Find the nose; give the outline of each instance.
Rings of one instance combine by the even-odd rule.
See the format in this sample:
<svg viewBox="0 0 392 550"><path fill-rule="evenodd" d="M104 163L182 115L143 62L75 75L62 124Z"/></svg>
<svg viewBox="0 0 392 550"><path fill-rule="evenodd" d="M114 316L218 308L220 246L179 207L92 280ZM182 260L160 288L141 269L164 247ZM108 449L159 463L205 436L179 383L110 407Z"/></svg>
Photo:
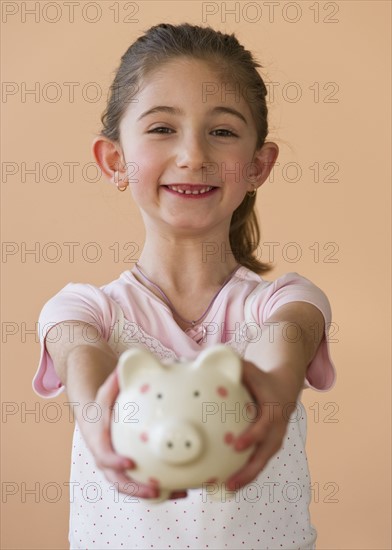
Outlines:
<svg viewBox="0 0 392 550"><path fill-rule="evenodd" d="M207 161L205 148L205 144L203 142L203 138L198 136L194 133L190 133L181 140L177 156L177 166L180 168L188 168L193 171L201 170Z"/></svg>
<svg viewBox="0 0 392 550"><path fill-rule="evenodd" d="M198 430L195 426L188 422L175 419L169 419L160 423L152 430L150 439L154 452L160 459L170 464L185 464L194 460L200 455L203 446L201 436Z"/></svg>

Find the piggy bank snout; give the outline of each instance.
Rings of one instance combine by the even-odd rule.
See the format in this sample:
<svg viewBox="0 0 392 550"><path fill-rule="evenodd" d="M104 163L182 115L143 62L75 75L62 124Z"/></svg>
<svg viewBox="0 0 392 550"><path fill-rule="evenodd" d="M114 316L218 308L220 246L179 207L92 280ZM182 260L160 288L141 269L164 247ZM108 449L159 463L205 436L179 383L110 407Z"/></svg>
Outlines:
<svg viewBox="0 0 392 550"><path fill-rule="evenodd" d="M157 424L151 432L151 439L153 450L160 459L171 464L184 464L193 461L200 455L203 446L201 434L195 425L189 422L175 419L168 419Z"/></svg>

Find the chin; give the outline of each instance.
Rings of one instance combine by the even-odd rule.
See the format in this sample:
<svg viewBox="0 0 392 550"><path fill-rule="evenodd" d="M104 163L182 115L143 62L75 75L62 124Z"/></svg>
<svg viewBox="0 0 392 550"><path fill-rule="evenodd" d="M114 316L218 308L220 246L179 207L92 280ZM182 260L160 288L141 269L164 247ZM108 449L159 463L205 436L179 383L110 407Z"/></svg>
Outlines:
<svg viewBox="0 0 392 550"><path fill-rule="evenodd" d="M188 216L187 219L165 220L167 225L172 229L175 230L192 233L199 231L207 230L209 226L206 226L206 222L205 218L202 220L197 220L191 221Z"/></svg>

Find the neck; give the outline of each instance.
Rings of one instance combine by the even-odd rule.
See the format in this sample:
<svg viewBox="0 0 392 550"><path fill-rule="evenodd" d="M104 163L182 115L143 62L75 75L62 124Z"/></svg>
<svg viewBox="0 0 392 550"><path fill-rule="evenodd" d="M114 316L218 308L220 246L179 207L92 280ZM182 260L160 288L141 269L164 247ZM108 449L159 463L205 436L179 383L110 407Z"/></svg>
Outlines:
<svg viewBox="0 0 392 550"><path fill-rule="evenodd" d="M194 238L184 239L177 239L154 235L154 238L146 238L145 244L138 260L138 264L144 273L156 284L161 287L164 291L176 296L198 296L204 291L218 288L235 268L238 264L232 253L228 238L214 238L198 240ZM133 268L133 273L137 274L137 270Z"/></svg>

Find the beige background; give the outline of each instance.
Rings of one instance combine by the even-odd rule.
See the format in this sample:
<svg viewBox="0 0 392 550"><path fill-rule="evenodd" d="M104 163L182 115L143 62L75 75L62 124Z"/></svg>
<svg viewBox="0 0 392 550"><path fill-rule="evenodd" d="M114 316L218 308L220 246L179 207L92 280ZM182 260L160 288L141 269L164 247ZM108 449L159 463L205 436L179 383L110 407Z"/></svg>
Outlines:
<svg viewBox="0 0 392 550"><path fill-rule="evenodd" d="M75 8L74 23L63 3L58 1L57 23L54 8L41 1L35 16L22 14L22 2L3 2L2 74L4 91L2 101L2 242L2 316L3 348L1 374L3 410L2 427L2 549L67 549L69 497L67 487L73 426L69 420L65 394L49 402L34 395L31 385L40 354L34 327L43 304L68 282L87 282L102 286L133 265L126 262L127 243L136 243L133 260L137 259L145 235L139 214L129 192L121 194L102 178L95 182L91 149L93 134L98 131L107 91L122 54L145 29L160 22L208 24L217 29L234 33L262 62L266 81L277 83L270 106L271 136L280 146L280 166L258 194L258 209L263 243L278 242L274 258L277 268L265 278L270 280L293 270L311 279L327 293L333 309L332 356L338 372L337 385L328 393L306 390L302 399L308 414L308 456L313 484L312 521L319 533L318 549L391 549L390 508L390 175L387 169L390 146L390 1L297 2L302 14L296 22L293 2L281 2L270 21L266 2L238 2L237 15L224 14L221 2L138 2L134 16L124 2L98 2L101 18L93 23L96 10L82 2ZM293 262L294 249L286 245L295 241L302 256ZM38 164L37 180L23 170ZM203 20L203 6L218 11ZM70 257L66 242L79 243ZM77 163L72 180L66 163ZM37 97L22 93L37 86ZM319 163L320 178L315 178L314 163ZM78 83L71 98L69 82ZM99 85L103 98L93 100ZM294 181L299 167L303 177ZM36 247L36 255L24 253ZM26 491L37 488L36 497ZM102 256L93 262L97 250ZM26 2L31 9L38 3Z"/></svg>

